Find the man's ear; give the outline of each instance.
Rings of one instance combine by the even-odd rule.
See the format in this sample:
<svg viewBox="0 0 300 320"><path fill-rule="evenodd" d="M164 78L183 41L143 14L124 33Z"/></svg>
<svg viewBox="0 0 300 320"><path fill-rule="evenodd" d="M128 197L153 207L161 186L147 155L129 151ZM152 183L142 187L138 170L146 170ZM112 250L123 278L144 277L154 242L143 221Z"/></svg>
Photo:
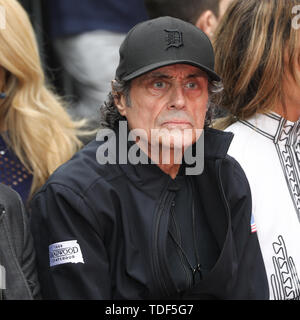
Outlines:
<svg viewBox="0 0 300 320"><path fill-rule="evenodd" d="M212 38L214 32L217 26L218 22L218 20L214 13L210 10L206 10L201 14L195 24L195 26L202 30L202 31L206 33L209 38Z"/></svg>
<svg viewBox="0 0 300 320"><path fill-rule="evenodd" d="M122 116L126 117L126 113L127 107L126 100L123 94L121 94L113 90L112 89L112 93L114 100L115 106L116 106L119 112ZM113 84L112 82L112 86L113 88Z"/></svg>
<svg viewBox="0 0 300 320"><path fill-rule="evenodd" d="M114 101L117 108L119 112L122 116L126 117L127 106L126 101L126 100L123 94L117 94L117 96L114 96Z"/></svg>

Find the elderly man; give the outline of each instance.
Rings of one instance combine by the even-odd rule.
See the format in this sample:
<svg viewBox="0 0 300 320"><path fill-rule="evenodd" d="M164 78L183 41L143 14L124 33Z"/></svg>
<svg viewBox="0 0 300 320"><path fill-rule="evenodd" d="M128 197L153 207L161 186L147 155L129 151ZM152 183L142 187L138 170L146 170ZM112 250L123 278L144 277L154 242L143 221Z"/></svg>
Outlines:
<svg viewBox="0 0 300 320"><path fill-rule="evenodd" d="M251 228L251 197L248 183L242 170L237 162L226 154L233 135L206 128L209 121L206 117L209 97L218 86L220 79L214 71L214 55L210 41L204 33L193 25L175 18L163 17L138 24L130 31L120 48L120 60L115 79L112 83L113 89L103 109L103 124L107 127L101 130L97 138L56 171L43 188L37 193L32 202L32 226L36 245L42 291L45 298L64 299L192 299L263 299L268 297L268 292L265 271L256 235ZM197 147L199 141L204 141L204 150ZM186 158L186 152L192 151L191 156Z"/></svg>

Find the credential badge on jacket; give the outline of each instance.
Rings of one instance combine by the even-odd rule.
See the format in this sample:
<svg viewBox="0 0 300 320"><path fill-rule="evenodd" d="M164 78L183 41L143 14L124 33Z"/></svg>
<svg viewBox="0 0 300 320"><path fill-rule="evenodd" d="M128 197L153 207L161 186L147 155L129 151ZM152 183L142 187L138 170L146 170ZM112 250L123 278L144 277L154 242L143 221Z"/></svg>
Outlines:
<svg viewBox="0 0 300 320"><path fill-rule="evenodd" d="M178 30L170 30L166 29L164 30L166 33L166 46L167 44L166 50L167 50L172 47L174 47L178 48L182 46L183 46L183 33Z"/></svg>
<svg viewBox="0 0 300 320"><path fill-rule="evenodd" d="M84 262L80 246L77 242L77 240L69 240L71 241L58 242L50 245L49 248L49 253L50 267L62 264L71 263L84 263Z"/></svg>

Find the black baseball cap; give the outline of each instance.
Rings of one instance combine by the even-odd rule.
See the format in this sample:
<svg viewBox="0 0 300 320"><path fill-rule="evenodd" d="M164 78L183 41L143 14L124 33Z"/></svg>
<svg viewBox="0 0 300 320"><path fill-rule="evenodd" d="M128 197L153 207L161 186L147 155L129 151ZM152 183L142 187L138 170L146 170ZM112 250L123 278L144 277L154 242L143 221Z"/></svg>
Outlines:
<svg viewBox="0 0 300 320"><path fill-rule="evenodd" d="M187 64L195 66L205 71L210 79L216 81L221 81L220 77L214 72L214 53L212 45L209 39L205 33L190 23L181 20L176 18L166 16L146 21L138 24L130 30L120 47L119 53L120 57L119 64L116 71L116 79L126 81L142 75L157 68L174 64Z"/></svg>

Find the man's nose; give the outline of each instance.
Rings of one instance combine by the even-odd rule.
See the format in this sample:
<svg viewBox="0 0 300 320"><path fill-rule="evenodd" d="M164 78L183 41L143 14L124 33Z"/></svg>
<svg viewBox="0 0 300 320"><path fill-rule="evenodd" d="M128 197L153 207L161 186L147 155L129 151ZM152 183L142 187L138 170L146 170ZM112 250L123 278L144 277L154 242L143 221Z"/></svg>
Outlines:
<svg viewBox="0 0 300 320"><path fill-rule="evenodd" d="M168 108L171 109L175 109L173 108L180 109L184 108L186 104L186 100L184 92L184 88L180 85L177 85L173 87L170 94L170 99Z"/></svg>

